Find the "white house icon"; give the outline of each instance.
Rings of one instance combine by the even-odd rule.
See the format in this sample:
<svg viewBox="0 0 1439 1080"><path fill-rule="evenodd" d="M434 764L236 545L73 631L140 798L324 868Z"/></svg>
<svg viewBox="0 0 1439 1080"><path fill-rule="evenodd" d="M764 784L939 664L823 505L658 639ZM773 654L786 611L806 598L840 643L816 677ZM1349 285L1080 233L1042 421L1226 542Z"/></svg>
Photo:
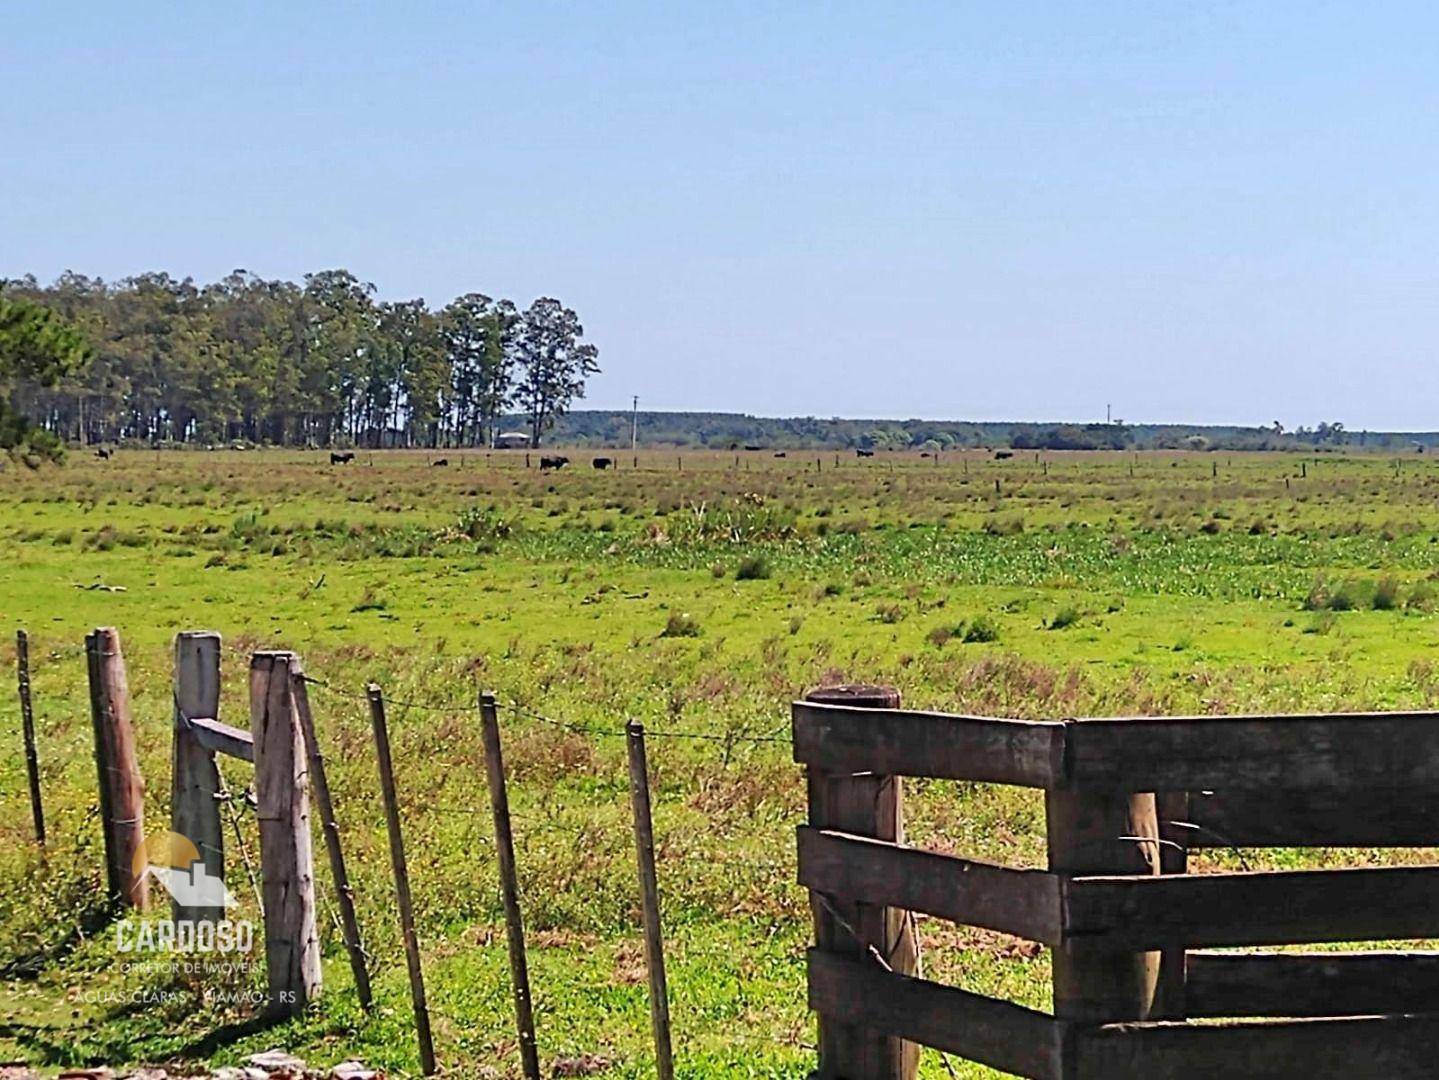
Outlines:
<svg viewBox="0 0 1439 1080"><path fill-rule="evenodd" d="M209 874L202 861L195 861L185 870L149 863L146 868L145 876L153 877L171 896L179 906L196 908L233 907L239 903L227 889L222 878Z"/></svg>

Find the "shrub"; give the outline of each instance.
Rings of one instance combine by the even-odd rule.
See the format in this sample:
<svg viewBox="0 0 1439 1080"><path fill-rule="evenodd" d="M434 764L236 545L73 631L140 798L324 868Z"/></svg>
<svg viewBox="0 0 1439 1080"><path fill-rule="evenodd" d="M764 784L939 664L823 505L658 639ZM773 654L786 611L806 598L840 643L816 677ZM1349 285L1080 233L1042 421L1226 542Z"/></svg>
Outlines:
<svg viewBox="0 0 1439 1080"><path fill-rule="evenodd" d="M994 536L1010 536L1019 535L1024 532L1024 522L1022 517L1016 514L999 517L992 517L984 523L983 530L986 534Z"/></svg>
<svg viewBox="0 0 1439 1080"><path fill-rule="evenodd" d="M1081 613L1074 606L1066 606L1055 613L1048 625L1049 630L1060 630L1068 628L1078 623L1081 619Z"/></svg>
<svg viewBox="0 0 1439 1080"><path fill-rule="evenodd" d="M1376 584L1371 603L1374 610L1387 611L1397 609L1399 602L1399 581L1391 575L1384 575Z"/></svg>
<svg viewBox="0 0 1439 1080"><path fill-rule="evenodd" d="M691 638L700 636L702 630L698 620L690 613L671 612L660 636L667 638Z"/></svg>
<svg viewBox="0 0 1439 1080"><path fill-rule="evenodd" d="M762 553L743 557L736 572L736 580L757 580L768 579L772 572L771 566L767 558Z"/></svg>
<svg viewBox="0 0 1439 1080"><path fill-rule="evenodd" d="M472 507L464 509L458 516L457 529L471 541L494 543L507 538L513 533L513 525L492 508Z"/></svg>
<svg viewBox="0 0 1439 1080"><path fill-rule="evenodd" d="M1347 583L1339 589L1333 592L1329 597L1328 610L1336 612L1350 611L1359 606L1359 599L1352 584Z"/></svg>
<svg viewBox="0 0 1439 1080"><path fill-rule="evenodd" d="M941 648L949 642L954 635L955 631L947 626L937 626L930 630L926 636L926 639L929 643L937 648Z"/></svg>
<svg viewBox="0 0 1439 1080"><path fill-rule="evenodd" d="M876 611L876 618L880 621L887 624L894 624L900 622L904 617L904 613L900 604L896 603L880 604Z"/></svg>
<svg viewBox="0 0 1439 1080"><path fill-rule="evenodd" d="M997 641L999 637L999 627L989 616L981 615L970 621L963 631L963 642L968 643L987 643Z"/></svg>

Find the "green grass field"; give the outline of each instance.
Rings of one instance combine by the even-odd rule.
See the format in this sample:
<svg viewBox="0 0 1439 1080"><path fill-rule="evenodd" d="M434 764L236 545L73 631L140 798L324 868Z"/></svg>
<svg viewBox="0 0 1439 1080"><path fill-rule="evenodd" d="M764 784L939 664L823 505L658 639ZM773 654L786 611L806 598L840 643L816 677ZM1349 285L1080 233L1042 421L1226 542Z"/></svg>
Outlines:
<svg viewBox="0 0 1439 1080"><path fill-rule="evenodd" d="M503 714L543 1060L564 1075L652 1075L622 741L548 723L531 713L613 733L631 716L654 728L731 737L652 740L651 756L678 1065L685 1076L802 1076L814 1057L802 981L809 908L795 880L793 827L804 819L803 779L783 744L753 739L787 732L789 700L821 682L892 682L911 706L1031 717L1424 707L1439 698L1439 465L1424 457L1185 454L898 455L643 453L609 473L590 469L586 453L557 475L524 469L524 455L449 452L445 469L420 453L381 452L335 468L322 453L131 453L37 470L0 465L0 620L9 665L16 627L29 630L51 848L43 861L31 844L17 703L8 687L0 695L0 1053L45 1066L185 1058L230 1062L279 1043L317 1063L357 1056L405 1075L418 1070L363 688L373 679L395 700L390 719L440 1060L460 1076L517 1076L502 923L474 701L481 688L524 706ZM218 629L226 640L222 718L245 724L245 655L257 648L292 647L322 687L313 696L368 944L376 959L380 1008L368 1019L357 1007L321 871L326 990L322 1006L290 1026L217 1041L210 1034L249 1015L202 1001L197 984L120 967L109 933L79 934L103 887L82 637L95 625L119 626L125 644L152 829L168 821L171 639L181 629ZM1022 866L1043 860L1043 806L1034 794L990 786L913 783L906 807L913 840ZM1002 936L920 922L929 975L1037 1006L1048 1002L1044 952ZM1425 853L1250 852L1251 865L1346 864ZM96 1005L95 991L176 990L165 1005ZM230 885L254 907L236 843L227 855ZM234 762L225 776L239 790L250 767ZM947 1076L938 1055L926 1056L923 1075ZM250 814L238 826L252 854L256 827Z"/></svg>

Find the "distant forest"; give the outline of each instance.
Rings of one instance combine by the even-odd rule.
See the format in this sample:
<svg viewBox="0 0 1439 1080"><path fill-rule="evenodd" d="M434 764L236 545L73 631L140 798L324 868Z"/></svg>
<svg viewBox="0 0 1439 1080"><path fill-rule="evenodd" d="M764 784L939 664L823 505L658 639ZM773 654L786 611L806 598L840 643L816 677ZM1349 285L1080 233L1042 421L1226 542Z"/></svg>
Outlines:
<svg viewBox="0 0 1439 1080"><path fill-rule="evenodd" d="M474 291L433 310L423 300L377 301L373 286L342 269L306 275L301 283L264 279L240 269L207 286L156 272L109 282L68 272L47 286L30 277L0 282L0 299L24 326L24 309L59 323L45 333L76 333L80 358L48 387L0 369L0 446L7 445L4 416L25 418L54 443L213 446L237 443L325 447L445 447L489 445L497 431L523 430L533 444L628 447L633 416L627 411L571 410L598 369L598 353L573 310L550 297L524 307ZM638 438L644 446L858 449L863 450L999 447L1017 449L1411 450L1439 446L1439 433L1355 432L1331 420L1300 428L1104 423L1009 423L924 420L768 418L731 413L647 412L638 414Z"/></svg>
<svg viewBox="0 0 1439 1080"><path fill-rule="evenodd" d="M52 387L0 384L13 412L62 440L85 443L220 444L235 442L325 446L424 446L485 445L500 414L518 412L535 443L584 391L587 379L599 371L596 346L585 341L577 314L554 298L540 298L525 308L475 292L433 311L422 299L377 303L374 287L342 269L306 275L302 283L264 279L240 270L208 286L154 272L109 283L69 272L47 286L32 277L0 282L0 297L17 303L33 302L53 311L78 330L87 348L83 363Z"/></svg>
<svg viewBox="0 0 1439 1080"><path fill-rule="evenodd" d="M724 449L749 446L770 449L921 449L936 450L985 447L1064 450L1135 449L1327 450L1364 447L1389 450L1439 446L1439 433L1382 433L1349 431L1339 422L1324 422L1290 431L1277 424L1266 427L1101 423L1091 424L818 418L768 418L732 413L684 412L639 412L637 426L639 441L644 446L702 447ZM622 411L576 410L558 420L550 438L556 443L585 446L628 446L632 415Z"/></svg>

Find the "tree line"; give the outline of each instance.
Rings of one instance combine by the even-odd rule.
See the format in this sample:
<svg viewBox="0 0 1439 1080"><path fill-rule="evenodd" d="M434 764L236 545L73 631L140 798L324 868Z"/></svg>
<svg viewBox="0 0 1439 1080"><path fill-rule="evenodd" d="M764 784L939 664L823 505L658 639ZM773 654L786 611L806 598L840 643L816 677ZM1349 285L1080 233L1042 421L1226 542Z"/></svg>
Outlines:
<svg viewBox="0 0 1439 1080"><path fill-rule="evenodd" d="M423 300L377 301L374 287L341 268L305 275L303 283L265 279L240 269L211 285L151 272L111 282L68 272L47 286L32 277L0 282L0 297L13 304L39 305L74 329L85 346L85 356L52 384L0 371L0 397L8 399L10 415L22 416L53 437L89 444L112 442L224 444L236 441L312 446L486 446L502 415L523 415L535 446L598 372L598 349L587 341L575 311L546 296L521 309L512 302L473 291L434 311Z"/></svg>

